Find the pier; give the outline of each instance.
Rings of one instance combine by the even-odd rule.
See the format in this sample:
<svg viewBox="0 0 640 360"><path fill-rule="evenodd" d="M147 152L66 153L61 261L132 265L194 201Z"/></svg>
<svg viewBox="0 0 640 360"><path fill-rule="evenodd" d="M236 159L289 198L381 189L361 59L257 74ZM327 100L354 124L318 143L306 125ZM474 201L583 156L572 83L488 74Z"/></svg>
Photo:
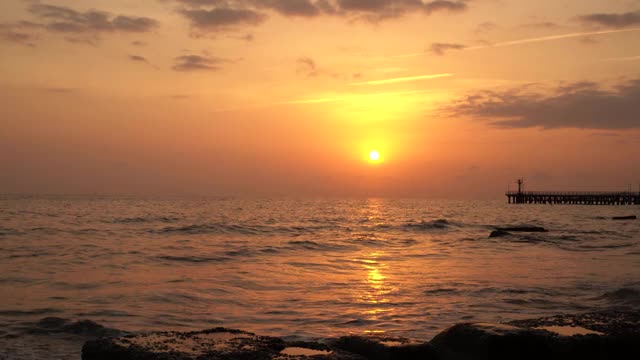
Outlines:
<svg viewBox="0 0 640 360"><path fill-rule="evenodd" d="M629 191L621 192L568 192L546 191L524 191L523 186L524 182L520 179L518 182L518 191L507 191L506 194L509 204L559 204L582 205L640 205L640 192L633 192Z"/></svg>

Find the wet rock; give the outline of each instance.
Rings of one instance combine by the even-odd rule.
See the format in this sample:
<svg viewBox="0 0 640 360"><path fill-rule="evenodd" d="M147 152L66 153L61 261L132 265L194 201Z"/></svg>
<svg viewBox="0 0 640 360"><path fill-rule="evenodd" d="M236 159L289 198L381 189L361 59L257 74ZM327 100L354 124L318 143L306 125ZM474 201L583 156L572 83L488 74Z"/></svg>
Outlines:
<svg viewBox="0 0 640 360"><path fill-rule="evenodd" d="M394 359L403 360L413 360L422 359L424 360L437 359L437 354L434 348L430 343L420 342L413 342L407 339L400 338L378 337L344 336L330 342L330 348L337 349L350 353L359 355L368 360L390 360Z"/></svg>
<svg viewBox="0 0 640 360"><path fill-rule="evenodd" d="M519 227L513 227L497 228L498 231L513 232L548 232L548 230L542 227L532 226L521 226Z"/></svg>
<svg viewBox="0 0 640 360"><path fill-rule="evenodd" d="M67 319L56 317L48 317L40 320L31 327L24 331L29 334L40 335L62 333L91 337L119 336L123 336L125 333L115 329L109 328L89 320L83 320L72 322Z"/></svg>
<svg viewBox="0 0 640 360"><path fill-rule="evenodd" d="M612 311L595 312L580 314L559 315L535 319L512 321L507 324L516 326L532 328L557 327L577 327L586 329L595 332L601 333L607 336L636 336L640 337L640 311L622 311L610 310ZM622 289L611 294L619 294L631 291L631 289ZM632 294L637 297L635 289Z"/></svg>
<svg viewBox="0 0 640 360"><path fill-rule="evenodd" d="M637 218L637 216L633 215L629 216L624 216L614 217L611 219L616 220L636 220Z"/></svg>
<svg viewBox="0 0 640 360"><path fill-rule="evenodd" d="M504 324L469 323L456 325L436 336L431 342L441 359L463 360L468 359L533 359L557 360L575 359L603 359L640 358L640 318L640 312L625 312L609 311L605 312L576 315L565 315L529 320L514 321Z"/></svg>
<svg viewBox="0 0 640 360"><path fill-rule="evenodd" d="M109 359L130 360L230 360L234 359L243 360L264 360L277 359L281 360L306 359L311 357L318 360L363 360L358 356L331 349L325 345L314 343L303 343L299 342L288 344L279 338L263 336L258 336L252 333L236 330L221 328L217 328L198 332L164 332L139 335L134 335L118 338L108 338L86 342L82 350L82 360L105 360Z"/></svg>
<svg viewBox="0 0 640 360"><path fill-rule="evenodd" d="M431 342L442 359L470 360L495 359L543 359L551 353L549 346L550 339L553 335L541 330L534 330L501 324L467 323L453 326L436 336Z"/></svg>
<svg viewBox="0 0 640 360"><path fill-rule="evenodd" d="M46 329L60 329L65 325L69 323L69 320L67 319L56 317L47 317L38 321L36 325L41 328Z"/></svg>
<svg viewBox="0 0 640 360"><path fill-rule="evenodd" d="M119 330L106 327L90 320L81 320L79 321L70 323L63 326L61 330L62 332L93 337L118 336L122 336L123 332L119 331Z"/></svg>
<svg viewBox="0 0 640 360"><path fill-rule="evenodd" d="M493 230L489 236L489 238L499 237L508 236L512 235L512 234L506 231L500 230L495 230L494 232Z"/></svg>

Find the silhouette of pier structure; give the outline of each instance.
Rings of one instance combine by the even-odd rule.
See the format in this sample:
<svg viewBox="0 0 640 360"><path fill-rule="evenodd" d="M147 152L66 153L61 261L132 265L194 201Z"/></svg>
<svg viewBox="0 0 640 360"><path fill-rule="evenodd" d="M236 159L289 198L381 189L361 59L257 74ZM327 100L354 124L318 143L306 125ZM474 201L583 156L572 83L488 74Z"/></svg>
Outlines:
<svg viewBox="0 0 640 360"><path fill-rule="evenodd" d="M518 191L507 191L506 194L509 204L559 204L582 205L640 205L640 191L636 192L629 191L619 192L568 192L546 191L524 191L524 180L518 179Z"/></svg>

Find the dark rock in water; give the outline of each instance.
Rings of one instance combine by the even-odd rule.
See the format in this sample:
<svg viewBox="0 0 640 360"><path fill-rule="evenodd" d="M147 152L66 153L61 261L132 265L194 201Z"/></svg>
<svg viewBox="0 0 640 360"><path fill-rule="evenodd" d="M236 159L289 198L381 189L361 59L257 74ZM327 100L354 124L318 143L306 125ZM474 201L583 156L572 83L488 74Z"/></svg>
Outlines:
<svg viewBox="0 0 640 360"><path fill-rule="evenodd" d="M547 360L586 359L609 359L640 358L640 331L640 312L618 312L613 311L578 315L566 315L530 320L515 321L504 324L462 324L456 325L436 336L431 342L441 359L469 360L494 359L543 359Z"/></svg>
<svg viewBox="0 0 640 360"><path fill-rule="evenodd" d="M37 326L44 329L61 329L61 328L69 323L69 320L67 319L56 317L46 317L37 322Z"/></svg>
<svg viewBox="0 0 640 360"><path fill-rule="evenodd" d="M82 350L82 360L109 360L113 359L126 360L228 360L236 359L240 360L299 359L311 357L318 360L362 360L361 356L331 350L325 345L314 343L293 343L289 345L281 339L273 337L260 336L247 332L222 328L218 328L197 332L164 332L141 335L132 335L120 338L110 338L91 341L86 342Z"/></svg>
<svg viewBox="0 0 640 360"><path fill-rule="evenodd" d="M576 331L580 330L586 333L597 334L609 336L624 336L631 335L640 337L640 311L613 311L587 313L583 314L560 315L529 320L524 320L512 321L507 324L516 326L532 328L543 328L552 327L556 330L561 331ZM627 292L628 289L622 289L618 292ZM637 296L637 291L632 293ZM561 329L564 327L568 329Z"/></svg>
<svg viewBox="0 0 640 360"><path fill-rule="evenodd" d="M428 342L418 343L412 342L406 339L397 338L379 337L344 336L337 339L330 343L330 348L342 350L346 352L359 355L368 360L376 360L405 359L409 360L418 359L430 360L431 359L437 359L437 354L433 346Z"/></svg>
<svg viewBox="0 0 640 360"><path fill-rule="evenodd" d="M633 215L629 216L625 216L615 217L611 218L614 220L636 220L637 218L637 216Z"/></svg>
<svg viewBox="0 0 640 360"><path fill-rule="evenodd" d="M474 324L469 323L455 325L436 336L431 342L436 349L441 359L467 359L471 360L492 359L544 359L550 352L548 343L552 335L540 330L533 330L500 324L486 324L482 323Z"/></svg>
<svg viewBox="0 0 640 360"><path fill-rule="evenodd" d="M500 230L495 230L494 232L493 230L489 236L489 238L500 237L504 236L508 236L512 235L512 234L506 231Z"/></svg>
<svg viewBox="0 0 640 360"><path fill-rule="evenodd" d="M548 230L542 227L532 226L524 226L520 227L513 227L499 228L495 228L499 231L514 232L548 232Z"/></svg>
<svg viewBox="0 0 640 360"><path fill-rule="evenodd" d="M615 305L622 306L640 307L640 289L636 288L623 288L610 292L608 292L598 298L603 299L608 301Z"/></svg>
<svg viewBox="0 0 640 360"><path fill-rule="evenodd" d="M83 320L67 324L62 327L62 332L75 334L79 335L94 336L98 337L105 336L121 336L123 333L118 330L105 327L104 326L90 320Z"/></svg>
<svg viewBox="0 0 640 360"><path fill-rule="evenodd" d="M42 335L47 334L62 333L93 337L116 336L123 336L125 333L116 329L109 328L89 320L83 320L72 322L67 319L56 317L47 317L38 321L33 327L26 330L27 333L32 334L38 334Z"/></svg>

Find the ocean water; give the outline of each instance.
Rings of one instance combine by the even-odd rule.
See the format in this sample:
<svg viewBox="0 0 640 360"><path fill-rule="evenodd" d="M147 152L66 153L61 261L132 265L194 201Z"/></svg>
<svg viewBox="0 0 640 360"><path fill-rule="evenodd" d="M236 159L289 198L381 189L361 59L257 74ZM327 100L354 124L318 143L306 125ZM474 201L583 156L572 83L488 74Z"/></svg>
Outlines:
<svg viewBox="0 0 640 360"><path fill-rule="evenodd" d="M318 339L349 334L377 333L427 340L454 323L474 321L491 322L621 307L640 308L640 220L613 221L612 216L640 215L640 207L513 205L500 202L373 199L353 200L305 200L213 198L157 198L33 196L1 196L0 201L0 359L79 359L82 341L98 335L161 330L194 330L223 326L294 339ZM516 234L507 237L487 238L495 226L542 225L550 232Z"/></svg>

